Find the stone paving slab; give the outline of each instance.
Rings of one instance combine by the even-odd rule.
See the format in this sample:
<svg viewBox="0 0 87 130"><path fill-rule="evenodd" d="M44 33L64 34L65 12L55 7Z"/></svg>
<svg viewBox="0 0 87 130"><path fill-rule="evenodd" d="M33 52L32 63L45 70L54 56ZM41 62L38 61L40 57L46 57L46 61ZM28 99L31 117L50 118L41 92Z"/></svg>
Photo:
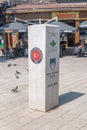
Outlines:
<svg viewBox="0 0 87 130"><path fill-rule="evenodd" d="M78 58L74 56L65 56L67 57L60 58L60 62L59 73L60 71L59 78L59 96L60 101L59 106L54 108L47 112L43 112L34 110L29 108L28 101L28 70L27 72L28 64L28 59L26 58L20 58L2 61L0 63L0 130L87 130L87 57ZM19 79L16 79L15 73L17 69L21 73L19 77ZM20 92L14 93L11 90L16 87L17 85L18 87L18 91ZM10 68L7 64L11 64ZM17 65L15 67L14 63L15 64Z"/></svg>

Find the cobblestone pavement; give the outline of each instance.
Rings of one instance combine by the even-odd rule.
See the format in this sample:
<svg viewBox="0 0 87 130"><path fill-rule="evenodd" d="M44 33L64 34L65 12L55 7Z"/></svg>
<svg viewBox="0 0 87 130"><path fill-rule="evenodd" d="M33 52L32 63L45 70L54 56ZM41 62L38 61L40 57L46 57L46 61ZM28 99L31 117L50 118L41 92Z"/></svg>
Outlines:
<svg viewBox="0 0 87 130"><path fill-rule="evenodd" d="M87 130L87 57L79 58L77 58L73 56L68 56L66 57L60 58L60 64L59 85L59 97L60 101L59 106L47 112L42 112L30 109L28 105L28 73L27 69L28 67L28 63L27 58L19 58L17 59L0 62L0 130ZM16 78L15 72L16 74L16 70L22 73L20 75L19 73L19 78L20 79ZM17 85L18 87L18 92L13 93L12 89L14 89ZM9 68L8 66L9 63Z"/></svg>

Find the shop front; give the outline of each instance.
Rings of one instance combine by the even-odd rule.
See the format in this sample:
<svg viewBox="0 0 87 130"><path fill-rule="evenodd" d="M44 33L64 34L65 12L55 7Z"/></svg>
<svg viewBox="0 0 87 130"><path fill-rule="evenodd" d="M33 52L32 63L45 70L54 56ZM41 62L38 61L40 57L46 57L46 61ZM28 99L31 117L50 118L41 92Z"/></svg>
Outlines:
<svg viewBox="0 0 87 130"><path fill-rule="evenodd" d="M62 11L60 12L54 12L52 13L52 17L53 17L57 16L58 20L65 23L70 25L76 28L78 28L78 24L77 26L79 17L79 12L73 12L67 11L69 12L65 11L64 12ZM78 44L79 42L79 31L74 32L76 33L71 32L73 33L69 32L71 33L67 32L66 35L66 43L67 45L65 46L70 47L75 45L73 44Z"/></svg>
<svg viewBox="0 0 87 130"><path fill-rule="evenodd" d="M36 21L38 19L42 19L47 21L57 16L59 22L60 21L66 23L76 28L78 31L76 31L77 32L70 34L72 33L67 33L66 36L66 46L73 46L74 44L78 44L80 41L80 34L79 30L78 30L79 24L82 20L83 21L87 20L87 4L85 3L83 3L87 0L81 1L83 0L75 0L77 1L73 0L74 1L68 0L68 1L66 0L66 5L64 0L60 0L60 2L58 2L62 4L44 4L43 3L43 7L41 4L37 6L37 5L32 4L21 6L23 5L15 6L14 8L10 8L6 11L5 16L6 14L6 22L8 23L14 21L15 17L21 19L29 21ZM82 4L82 5L77 2L83 2ZM75 3L72 2L75 1ZM70 4L67 4L68 2Z"/></svg>

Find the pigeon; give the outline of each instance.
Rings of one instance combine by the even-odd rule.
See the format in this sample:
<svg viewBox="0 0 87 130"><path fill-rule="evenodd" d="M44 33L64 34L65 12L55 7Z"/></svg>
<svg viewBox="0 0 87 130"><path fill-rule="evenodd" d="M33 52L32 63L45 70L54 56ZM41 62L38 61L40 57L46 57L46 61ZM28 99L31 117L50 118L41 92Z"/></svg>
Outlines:
<svg viewBox="0 0 87 130"><path fill-rule="evenodd" d="M16 78L19 79L19 78L16 74Z"/></svg>
<svg viewBox="0 0 87 130"><path fill-rule="evenodd" d="M17 64L14 64L15 67Z"/></svg>
<svg viewBox="0 0 87 130"><path fill-rule="evenodd" d="M18 90L18 86L15 87L15 88L10 91L16 92L20 92Z"/></svg>
<svg viewBox="0 0 87 130"><path fill-rule="evenodd" d="M20 74L22 73L16 70L16 74Z"/></svg>
<svg viewBox="0 0 87 130"><path fill-rule="evenodd" d="M8 66L9 67L12 65L9 63Z"/></svg>
<svg viewBox="0 0 87 130"><path fill-rule="evenodd" d="M28 68L27 70L26 68L27 72L29 72Z"/></svg>

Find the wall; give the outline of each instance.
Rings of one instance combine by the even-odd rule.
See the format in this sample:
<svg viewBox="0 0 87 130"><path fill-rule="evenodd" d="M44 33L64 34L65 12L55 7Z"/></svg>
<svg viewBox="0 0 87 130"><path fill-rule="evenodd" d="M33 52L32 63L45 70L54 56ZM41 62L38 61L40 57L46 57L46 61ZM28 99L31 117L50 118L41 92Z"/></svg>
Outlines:
<svg viewBox="0 0 87 130"><path fill-rule="evenodd" d="M43 19L48 19L46 20L51 19L52 15L51 17L51 12L40 12L42 13L39 12L35 13L31 12L33 13L29 13L15 14L10 14L6 16L6 22L9 22L13 20L14 19L10 20L9 18L11 18L8 16L13 16L15 19L15 17L18 18L25 20L29 20L40 19L40 18Z"/></svg>

